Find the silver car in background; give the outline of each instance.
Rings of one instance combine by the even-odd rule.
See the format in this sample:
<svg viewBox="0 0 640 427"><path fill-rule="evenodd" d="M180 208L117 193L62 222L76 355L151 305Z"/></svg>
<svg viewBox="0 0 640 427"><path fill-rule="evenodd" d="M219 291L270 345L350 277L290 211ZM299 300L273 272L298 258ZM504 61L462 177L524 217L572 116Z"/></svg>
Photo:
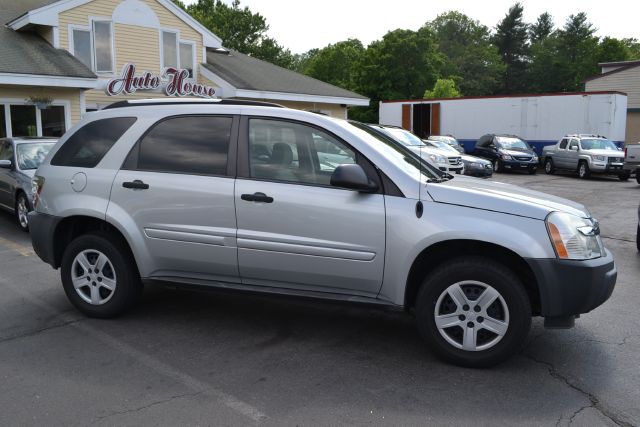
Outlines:
<svg viewBox="0 0 640 427"><path fill-rule="evenodd" d="M44 138L28 138L8 138L0 139L0 207L14 213L18 226L24 231L28 231L28 214L32 209L32 185L31 181L35 172L50 150L55 144L58 139Z"/></svg>
<svg viewBox="0 0 640 427"><path fill-rule="evenodd" d="M491 162L485 159L478 157L465 154L460 154L464 165L464 174L470 176L483 177L487 178L492 176L493 172L493 166ZM432 140L431 138L422 141L429 146L443 150L459 153L459 151L450 144L437 140Z"/></svg>

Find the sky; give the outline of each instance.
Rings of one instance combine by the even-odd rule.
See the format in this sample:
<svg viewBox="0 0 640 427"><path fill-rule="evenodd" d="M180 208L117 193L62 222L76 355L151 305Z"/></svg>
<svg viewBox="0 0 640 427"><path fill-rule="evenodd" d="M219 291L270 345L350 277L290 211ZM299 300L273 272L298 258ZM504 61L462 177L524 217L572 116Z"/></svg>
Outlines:
<svg viewBox="0 0 640 427"><path fill-rule="evenodd" d="M352 38L360 39L365 46L392 30L399 28L415 30L441 13L451 10L457 10L493 29L516 0L441 0L437 2L430 0L369 0L324 0L320 1L290 0L240 0L241 7L248 6L253 13L257 12L264 16L270 28L267 34L293 53L302 53L314 48L322 48L329 44ZM636 1L610 0L606 1L598 0L523 0L525 22L535 22L537 16L546 11L552 15L556 26L562 26L568 16L582 11L586 12L589 20L598 30L596 34L601 37L608 36L619 38L633 37L640 40L640 27L638 19L640 15L640 4ZM187 4L193 3L197 0L182 0ZM230 5L232 0L223 0Z"/></svg>

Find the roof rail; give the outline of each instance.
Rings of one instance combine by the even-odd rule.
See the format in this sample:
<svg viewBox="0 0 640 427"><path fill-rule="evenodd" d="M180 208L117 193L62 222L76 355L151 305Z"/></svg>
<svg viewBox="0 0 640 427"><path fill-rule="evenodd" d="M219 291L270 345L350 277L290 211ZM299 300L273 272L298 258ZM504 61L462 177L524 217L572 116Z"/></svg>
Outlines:
<svg viewBox="0 0 640 427"><path fill-rule="evenodd" d="M139 106L164 105L227 105L250 106L261 106L282 108L286 108L279 104L259 101L224 99L204 99L192 98L172 99L148 99L130 100L118 101L104 107L103 110Z"/></svg>

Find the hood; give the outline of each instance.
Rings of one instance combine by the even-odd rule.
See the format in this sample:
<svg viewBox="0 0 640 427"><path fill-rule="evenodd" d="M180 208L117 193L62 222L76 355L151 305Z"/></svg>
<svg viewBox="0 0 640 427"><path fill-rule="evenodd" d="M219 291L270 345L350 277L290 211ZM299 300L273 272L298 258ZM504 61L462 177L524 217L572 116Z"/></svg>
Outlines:
<svg viewBox="0 0 640 427"><path fill-rule="evenodd" d="M29 177L29 178L33 178L35 174L36 170L37 169L28 169L26 170L20 170L20 173Z"/></svg>
<svg viewBox="0 0 640 427"><path fill-rule="evenodd" d="M591 155L599 155L603 156L610 157L624 158L624 152L622 151L617 151L601 149L593 149L589 150L581 150Z"/></svg>
<svg viewBox="0 0 640 427"><path fill-rule="evenodd" d="M560 211L586 218L591 216L588 210L581 204L559 197L510 184L492 181L481 180L463 176L457 176L453 179L442 183L428 183L426 188L430 196L437 202L452 204L522 216L543 220L551 211Z"/></svg>
<svg viewBox="0 0 640 427"><path fill-rule="evenodd" d="M455 152L447 150L442 150L442 149L424 146L407 146L410 150L416 153L421 154L433 154L442 156L447 157L461 157L460 153Z"/></svg>

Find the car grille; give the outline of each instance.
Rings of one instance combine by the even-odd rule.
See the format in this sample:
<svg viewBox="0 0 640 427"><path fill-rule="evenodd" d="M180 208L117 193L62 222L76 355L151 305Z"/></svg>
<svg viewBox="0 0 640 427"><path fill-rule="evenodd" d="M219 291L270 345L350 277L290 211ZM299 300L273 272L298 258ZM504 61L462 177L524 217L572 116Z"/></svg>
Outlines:
<svg viewBox="0 0 640 427"><path fill-rule="evenodd" d="M608 163L623 163L623 158L619 157L608 157Z"/></svg>
<svg viewBox="0 0 640 427"><path fill-rule="evenodd" d="M462 162L461 157L449 157L448 160L449 164L453 166L457 166L462 164Z"/></svg>
<svg viewBox="0 0 640 427"><path fill-rule="evenodd" d="M514 156L514 159L520 161L531 161L532 157L528 156Z"/></svg>

